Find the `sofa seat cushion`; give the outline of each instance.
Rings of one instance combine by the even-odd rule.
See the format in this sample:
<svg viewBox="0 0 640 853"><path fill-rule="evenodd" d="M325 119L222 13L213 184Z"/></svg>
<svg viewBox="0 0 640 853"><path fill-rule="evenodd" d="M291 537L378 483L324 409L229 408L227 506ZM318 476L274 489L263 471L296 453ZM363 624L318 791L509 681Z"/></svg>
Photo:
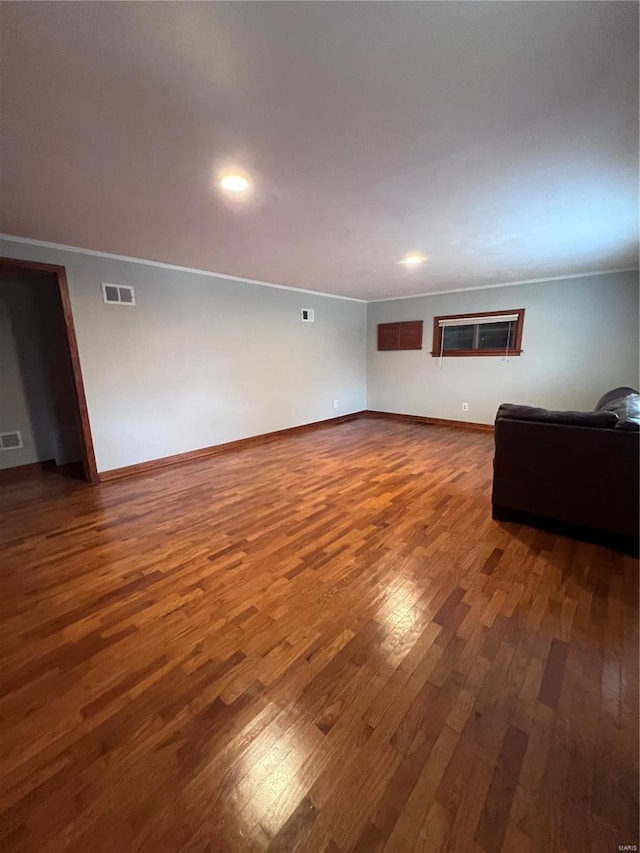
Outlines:
<svg viewBox="0 0 640 853"><path fill-rule="evenodd" d="M496 417L517 420L535 421L544 423L599 428L611 428L616 426L618 422L618 414L614 411L583 412L569 411L557 411L528 406L509 404L502 404L499 408Z"/></svg>

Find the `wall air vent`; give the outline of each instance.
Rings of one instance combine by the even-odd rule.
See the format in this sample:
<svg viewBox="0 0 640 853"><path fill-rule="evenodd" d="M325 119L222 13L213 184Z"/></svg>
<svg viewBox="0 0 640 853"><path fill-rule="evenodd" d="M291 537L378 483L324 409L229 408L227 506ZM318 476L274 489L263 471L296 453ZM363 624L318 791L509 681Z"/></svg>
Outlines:
<svg viewBox="0 0 640 853"><path fill-rule="evenodd" d="M0 451L19 449L23 447L21 432L17 431L0 433Z"/></svg>
<svg viewBox="0 0 640 853"><path fill-rule="evenodd" d="M314 323L314 309L301 309L301 318L303 322L309 322Z"/></svg>
<svg viewBox="0 0 640 853"><path fill-rule="evenodd" d="M108 304L135 306L135 296L133 287L102 282L103 301Z"/></svg>

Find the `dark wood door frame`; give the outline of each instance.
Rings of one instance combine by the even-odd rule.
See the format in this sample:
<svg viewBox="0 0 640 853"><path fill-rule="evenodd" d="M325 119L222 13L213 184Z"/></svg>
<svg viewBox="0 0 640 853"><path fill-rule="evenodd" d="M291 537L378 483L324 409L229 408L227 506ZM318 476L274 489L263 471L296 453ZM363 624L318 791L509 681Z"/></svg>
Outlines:
<svg viewBox="0 0 640 853"><path fill-rule="evenodd" d="M67 343L73 372L76 408L81 435L82 455L82 460L85 477L91 484L99 482L87 405L73 320L65 267L60 265L35 262L4 257L0 257L0 271L13 269L18 270L27 270L50 273L56 276L63 312Z"/></svg>

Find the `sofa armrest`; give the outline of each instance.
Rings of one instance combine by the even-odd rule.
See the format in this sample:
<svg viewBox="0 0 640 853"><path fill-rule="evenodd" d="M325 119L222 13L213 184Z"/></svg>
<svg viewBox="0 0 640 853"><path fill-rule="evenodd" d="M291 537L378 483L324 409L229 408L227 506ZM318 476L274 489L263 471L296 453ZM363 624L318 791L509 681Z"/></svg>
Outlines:
<svg viewBox="0 0 640 853"><path fill-rule="evenodd" d="M492 503L493 507L518 511L621 536L633 537L638 535L640 446L638 434L616 430L499 418L495 426L495 453Z"/></svg>

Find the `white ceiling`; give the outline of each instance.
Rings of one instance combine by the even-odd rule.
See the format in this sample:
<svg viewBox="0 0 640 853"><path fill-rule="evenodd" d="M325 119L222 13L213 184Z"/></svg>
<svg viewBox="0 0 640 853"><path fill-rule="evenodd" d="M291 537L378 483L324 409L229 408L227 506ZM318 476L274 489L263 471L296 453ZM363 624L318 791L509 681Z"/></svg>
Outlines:
<svg viewBox="0 0 640 853"><path fill-rule="evenodd" d="M2 19L2 232L342 295L374 299L638 265L638 5L631 2L55 3L0 3ZM252 197L231 204L215 187L215 174L226 165L242 165L255 180ZM430 257L419 269L406 269L396 262L412 249Z"/></svg>

